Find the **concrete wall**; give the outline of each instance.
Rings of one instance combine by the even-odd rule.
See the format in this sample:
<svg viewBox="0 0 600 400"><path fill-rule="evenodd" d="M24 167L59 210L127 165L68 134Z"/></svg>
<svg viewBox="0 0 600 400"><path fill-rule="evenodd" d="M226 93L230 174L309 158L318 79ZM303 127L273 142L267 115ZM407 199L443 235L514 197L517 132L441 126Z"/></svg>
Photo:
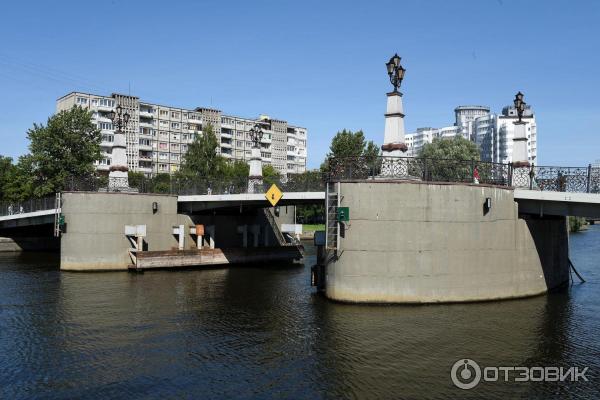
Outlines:
<svg viewBox="0 0 600 400"><path fill-rule="evenodd" d="M192 222L189 217L177 214L177 198L173 196L142 194L102 193L63 193L62 211L68 230L61 236L61 270L125 270L131 262L127 250L132 246L124 234L124 225L147 225L146 250L169 250L177 246L177 240L172 234L172 226L182 224L189 226ZM186 238L186 248L194 245L189 234ZM152 202L158 202L158 212L152 213Z"/></svg>
<svg viewBox="0 0 600 400"><path fill-rule="evenodd" d="M418 182L398 182L373 181L341 184L341 206L350 207L350 220L339 246L338 259L326 267L326 296L335 300L355 302L388 302L421 303L474 301L513 298L540 294L568 279L568 250L565 218L546 220L520 219L512 190L480 185L446 184L430 184ZM486 197L491 198L492 206L487 212L483 207Z"/></svg>

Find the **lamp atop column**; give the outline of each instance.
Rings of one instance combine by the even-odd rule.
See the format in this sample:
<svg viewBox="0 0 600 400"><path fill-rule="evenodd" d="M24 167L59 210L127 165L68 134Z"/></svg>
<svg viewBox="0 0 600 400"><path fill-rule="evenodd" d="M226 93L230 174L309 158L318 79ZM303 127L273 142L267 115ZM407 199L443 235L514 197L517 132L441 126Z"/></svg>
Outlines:
<svg viewBox="0 0 600 400"><path fill-rule="evenodd" d="M111 110L108 114L108 118L113 122L113 124L116 128L119 132L121 129L126 127L130 119L130 115L126 110L124 114L122 108L119 104L116 108L116 112Z"/></svg>
<svg viewBox="0 0 600 400"><path fill-rule="evenodd" d="M260 143L264 134L260 125L261 124L256 123L254 126L249 132L251 139L254 143L254 148L258 148L260 147Z"/></svg>
<svg viewBox="0 0 600 400"><path fill-rule="evenodd" d="M405 74L406 70L402 67L400 63L401 59L396 53L386 64L387 72L391 83L394 87L394 92L397 92L400 86Z"/></svg>
<svg viewBox="0 0 600 400"><path fill-rule="evenodd" d="M515 108L517 112L518 118L518 123L522 123L522 118L525 108L526 103L523 101L524 95L520 91L515 95L514 104Z"/></svg>

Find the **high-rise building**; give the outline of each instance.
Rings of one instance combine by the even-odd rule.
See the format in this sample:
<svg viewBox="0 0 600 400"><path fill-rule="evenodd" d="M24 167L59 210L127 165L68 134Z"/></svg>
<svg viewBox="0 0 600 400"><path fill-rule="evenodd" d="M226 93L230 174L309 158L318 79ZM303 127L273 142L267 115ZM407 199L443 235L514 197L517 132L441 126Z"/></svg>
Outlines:
<svg viewBox="0 0 600 400"><path fill-rule="evenodd" d="M516 110L513 106L504 107L501 114L490 113L490 108L483 106L460 106L455 109L455 125L441 128L418 128L416 132L407 134L405 138L408 147L407 156L417 156L425 143L430 143L436 138L449 138L460 135L476 143L480 150L482 160L503 163L512 162L512 151L514 132L514 123L518 118ZM527 105L522 118L526 122L528 159L532 164L537 156L537 127L534 112Z"/></svg>
<svg viewBox="0 0 600 400"><path fill-rule="evenodd" d="M303 173L306 169L307 147L307 128L290 125L286 121L274 119L262 114L259 118L248 118L226 115L216 109L199 107L192 109L186 109L141 101L138 97L118 94L107 96L77 92L72 92L58 99L56 106L57 112L79 106L91 110L93 121L101 131L102 137L101 146L102 158L97 164L97 170L108 171L111 165L114 130L108 115L118 104L132 116L125 131L127 145L128 167L132 172L141 172L149 176L161 173L172 173L179 170L188 147L197 134L202 134L203 127L211 124L220 145L216 151L227 159L250 161L252 144L249 134L250 129L257 123L261 124L264 134L261 143L262 164L270 164L283 175L290 173Z"/></svg>
<svg viewBox="0 0 600 400"><path fill-rule="evenodd" d="M455 108L455 122L454 126L461 127L461 133L464 138L472 140L473 132L473 124L476 119L486 116L490 114L490 108L485 106L471 105L465 106L459 106Z"/></svg>

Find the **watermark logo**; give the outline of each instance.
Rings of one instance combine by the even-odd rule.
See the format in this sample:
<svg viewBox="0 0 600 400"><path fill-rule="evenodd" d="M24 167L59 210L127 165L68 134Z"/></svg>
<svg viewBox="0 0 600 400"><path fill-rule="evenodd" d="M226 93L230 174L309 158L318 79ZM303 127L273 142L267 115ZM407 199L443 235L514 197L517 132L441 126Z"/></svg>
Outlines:
<svg viewBox="0 0 600 400"><path fill-rule="evenodd" d="M588 382L586 375L588 367L581 369L578 367L572 367L566 368L562 367L550 366L543 367L539 366L534 367L514 366L502 366L498 367L492 366L481 367L476 361L467 358L456 361L453 365L451 371L451 378L454 385L459 388L465 390L472 389L482 382L495 382L499 381L510 382L527 382L531 381L546 382L567 381L576 382L583 381Z"/></svg>
<svg viewBox="0 0 600 400"><path fill-rule="evenodd" d="M462 359L455 362L451 370L451 378L454 385L461 389L471 389L478 385L481 379L481 368L476 362L470 359Z"/></svg>

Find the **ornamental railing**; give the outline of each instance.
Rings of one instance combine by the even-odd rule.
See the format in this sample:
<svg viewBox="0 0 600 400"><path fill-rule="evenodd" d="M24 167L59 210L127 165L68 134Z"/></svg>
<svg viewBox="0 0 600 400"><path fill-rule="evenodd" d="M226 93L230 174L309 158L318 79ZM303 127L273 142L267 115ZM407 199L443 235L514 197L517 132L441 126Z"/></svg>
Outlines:
<svg viewBox="0 0 600 400"><path fill-rule="evenodd" d="M403 179L433 182L457 182L487 184L545 191L592 193L600 193L600 167L594 167L590 165L583 167L527 166L515 166L511 163L500 163L472 160L438 159L410 157L347 157L328 159L327 181L340 181L374 179Z"/></svg>
<svg viewBox="0 0 600 400"><path fill-rule="evenodd" d="M207 195L240 194L249 193L249 187L254 187L253 193L265 193L275 183L282 192L315 192L324 191L324 177L322 173L312 172L307 174L290 174L286 178L274 177L265 177L261 186L253 182L251 186L249 178L206 178L200 177L192 178L170 177L166 175L153 178L138 178L130 180L129 185L133 192L144 193L179 195ZM94 177L85 179L70 176L63 184L63 191L74 192L88 191L92 192L99 191L106 191L107 185L105 181Z"/></svg>
<svg viewBox="0 0 600 400"><path fill-rule="evenodd" d="M435 182L458 182L473 183L473 182L506 186L510 186L511 178L511 166L507 164L470 160L436 159L409 157L351 157L349 158L332 158L328 160L328 180L333 181L375 179L404 179Z"/></svg>

